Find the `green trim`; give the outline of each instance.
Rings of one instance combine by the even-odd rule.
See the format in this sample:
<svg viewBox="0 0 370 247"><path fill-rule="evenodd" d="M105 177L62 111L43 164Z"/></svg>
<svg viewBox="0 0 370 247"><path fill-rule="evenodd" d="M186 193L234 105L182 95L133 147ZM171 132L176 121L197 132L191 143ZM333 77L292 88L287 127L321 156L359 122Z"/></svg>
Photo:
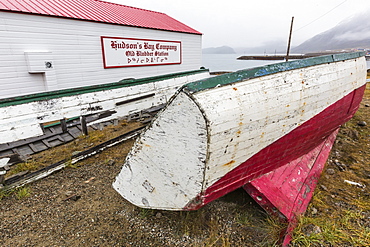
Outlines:
<svg viewBox="0 0 370 247"><path fill-rule="evenodd" d="M183 88L189 92L193 93L221 86L243 81L250 79L272 74L301 68L340 61L348 60L358 58L366 55L364 52L356 52L352 53L345 53L332 55L328 55L297 60L279 63L272 64L260 67L253 68L244 70L240 70L235 72L212 77L194 82L186 84Z"/></svg>
<svg viewBox="0 0 370 247"><path fill-rule="evenodd" d="M210 70L206 69L199 69L201 70L196 70L177 73L173 73L164 75L150 77L138 79L124 79L117 82L91 86L75 88L46 92L33 94L22 96L14 97L10 98L0 99L0 107L3 107L17 105L38 101L54 99L64 97L78 95L88 93L121 88L128 87L145 84L158 81L161 81L174 78L182 77L195 74L203 73Z"/></svg>
<svg viewBox="0 0 370 247"><path fill-rule="evenodd" d="M47 128L59 125L60 124L62 123L59 121L57 122L51 124L45 125L44 124L43 128ZM80 116L76 116L78 117L74 117L67 119L66 120L67 124L69 122L80 118Z"/></svg>

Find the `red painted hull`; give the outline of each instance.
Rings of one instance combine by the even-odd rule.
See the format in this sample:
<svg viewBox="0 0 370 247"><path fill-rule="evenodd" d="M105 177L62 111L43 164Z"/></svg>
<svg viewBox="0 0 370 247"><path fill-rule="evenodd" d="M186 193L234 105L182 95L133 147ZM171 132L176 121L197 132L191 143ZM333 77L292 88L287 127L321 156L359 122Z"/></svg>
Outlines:
<svg viewBox="0 0 370 247"><path fill-rule="evenodd" d="M193 210L198 209L208 203L268 173L286 165L291 162L307 154L313 150L321 143L335 132L340 126L351 118L357 110L362 99L366 85L365 85L353 91L343 98L330 106L320 113L275 142L262 150L240 165L227 174L201 194L199 194L196 200L187 205L186 210Z"/></svg>

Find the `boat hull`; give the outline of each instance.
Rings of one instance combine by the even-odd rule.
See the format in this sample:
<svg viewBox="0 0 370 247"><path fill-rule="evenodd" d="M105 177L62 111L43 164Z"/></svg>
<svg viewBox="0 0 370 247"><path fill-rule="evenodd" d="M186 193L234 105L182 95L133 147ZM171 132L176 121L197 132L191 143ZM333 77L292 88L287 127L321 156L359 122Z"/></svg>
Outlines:
<svg viewBox="0 0 370 247"><path fill-rule="evenodd" d="M189 203L186 208L189 210L197 209L210 202L238 188L255 180L260 177L287 165L295 160L299 160L303 158L322 144L322 141L328 138L338 131L339 127L353 117L358 108L363 96L366 86L366 84L350 93L295 129L275 142L268 146L228 173L211 186L204 192L199 194L195 203ZM306 174L302 173L302 175L298 174L292 174L292 179L297 179ZM300 168L310 163L306 161L301 163ZM326 158L331 149L328 149ZM331 148L333 140L330 145Z"/></svg>
<svg viewBox="0 0 370 247"><path fill-rule="evenodd" d="M137 113L146 109L167 103L170 97L175 93L177 89L190 82L209 77L209 71L205 70L198 70L139 79L125 79L121 81L107 84L61 90L17 97L4 99L0 99L0 151L2 144L6 146L10 143L28 138L36 137L44 135L44 126L58 121L96 115L97 119L89 124L98 123L125 117L133 113Z"/></svg>
<svg viewBox="0 0 370 247"><path fill-rule="evenodd" d="M172 210L195 210L242 186L267 212L278 216L284 221L289 223L281 243L288 247L292 232L297 222L297 217L305 212L331 149L340 126L354 115L362 99L366 85L366 62L363 52L319 57L271 65L214 77L185 85L171 99L169 103L151 123L143 134L137 139L113 185L116 190L126 199L135 205L146 208Z"/></svg>
<svg viewBox="0 0 370 247"><path fill-rule="evenodd" d="M366 83L366 62L363 53L354 53L319 57L265 66L223 75L187 84L176 93L165 108L152 122L136 142L128 155L120 173L112 186L127 200L140 207L170 210L195 210L216 199L236 189L305 155L313 150L324 140L333 134L340 126L351 118L359 106Z"/></svg>

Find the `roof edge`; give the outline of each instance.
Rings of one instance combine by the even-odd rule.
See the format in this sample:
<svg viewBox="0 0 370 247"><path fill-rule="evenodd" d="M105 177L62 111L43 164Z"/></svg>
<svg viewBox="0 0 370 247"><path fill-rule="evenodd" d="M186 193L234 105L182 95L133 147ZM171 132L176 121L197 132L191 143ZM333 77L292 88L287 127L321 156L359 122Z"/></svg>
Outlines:
<svg viewBox="0 0 370 247"><path fill-rule="evenodd" d="M76 5L76 0L56 2L57 4L43 0L36 0L40 5L40 1L47 4L40 9L35 9L34 7L35 3L32 1L30 5L28 1L17 1L16 5L9 1L5 0L0 0L0 11L3 11L15 13L36 15L43 16L65 18L74 20L91 21L101 23L143 28L155 30L159 30L200 35L204 35L202 33L193 28L162 12L154 11L141 8L124 5L118 3L114 3L101 0L88 0L86 3L88 7L86 9L80 6ZM63 4L62 13L58 10L58 5L60 8L60 4ZM148 13L148 18L144 18L146 13ZM81 4L86 2L81 0Z"/></svg>

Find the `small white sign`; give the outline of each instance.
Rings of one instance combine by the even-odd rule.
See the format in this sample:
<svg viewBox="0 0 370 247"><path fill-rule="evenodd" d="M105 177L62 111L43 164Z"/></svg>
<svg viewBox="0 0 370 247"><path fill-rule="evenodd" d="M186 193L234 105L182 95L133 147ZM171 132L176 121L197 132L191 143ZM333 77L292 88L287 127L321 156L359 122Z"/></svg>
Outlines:
<svg viewBox="0 0 370 247"><path fill-rule="evenodd" d="M103 56L104 68L117 68L122 67L145 66L164 65L177 64L181 64L181 41L150 40L146 39L121 38L117 37L103 37L102 35L101 39Z"/></svg>

